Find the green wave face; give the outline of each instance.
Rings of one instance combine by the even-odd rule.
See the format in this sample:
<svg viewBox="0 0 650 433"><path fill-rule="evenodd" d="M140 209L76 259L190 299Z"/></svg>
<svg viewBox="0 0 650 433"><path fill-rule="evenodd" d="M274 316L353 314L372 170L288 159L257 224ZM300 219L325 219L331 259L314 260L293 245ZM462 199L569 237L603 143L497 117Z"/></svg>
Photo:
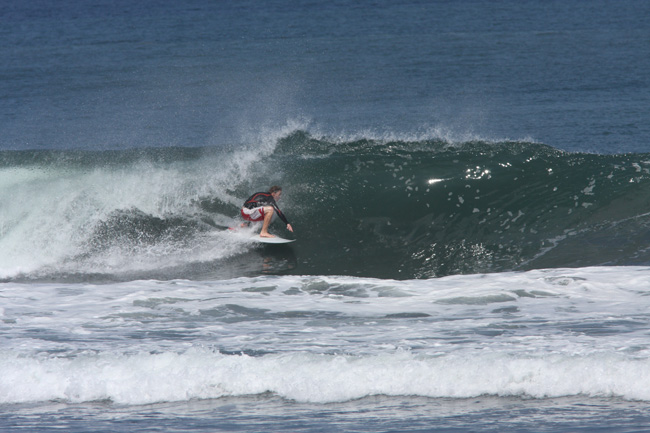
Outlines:
<svg viewBox="0 0 650 433"><path fill-rule="evenodd" d="M108 280L127 278L217 278L273 272L328 275L337 274L402 279L435 277L444 275L524 270L535 268L604 265L637 265L650 263L650 154L603 155L566 153L537 143L472 141L453 143L443 140L398 140L317 138L304 131L296 131L278 140L274 146L221 150L210 148L174 148L99 152L77 151L30 151L0 152L0 278L100 275ZM280 205L294 227L297 241L282 251L228 243L212 235L238 222L239 207L250 194L276 184L285 188ZM277 222L272 229L281 236L291 235Z"/></svg>

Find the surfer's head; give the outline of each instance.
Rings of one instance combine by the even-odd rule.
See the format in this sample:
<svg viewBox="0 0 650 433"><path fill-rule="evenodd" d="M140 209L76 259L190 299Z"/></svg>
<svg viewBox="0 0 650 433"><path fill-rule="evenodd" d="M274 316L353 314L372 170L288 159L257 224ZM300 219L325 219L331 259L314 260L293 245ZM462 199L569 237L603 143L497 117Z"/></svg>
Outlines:
<svg viewBox="0 0 650 433"><path fill-rule="evenodd" d="M282 193L282 189L281 187L276 185L277 186L274 186L270 187L269 192L273 197L277 201L280 197Z"/></svg>

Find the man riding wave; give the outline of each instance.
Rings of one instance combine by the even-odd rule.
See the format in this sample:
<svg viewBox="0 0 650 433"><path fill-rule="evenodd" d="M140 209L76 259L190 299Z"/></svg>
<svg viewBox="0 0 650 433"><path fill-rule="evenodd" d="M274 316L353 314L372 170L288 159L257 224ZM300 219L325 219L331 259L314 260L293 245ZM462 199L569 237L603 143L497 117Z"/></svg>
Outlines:
<svg viewBox="0 0 650 433"><path fill-rule="evenodd" d="M272 186L268 192L257 192L247 199L241 209L241 215L247 221L256 222L263 221L263 225L260 233L260 237L274 238L275 236L268 232L268 227L275 212L286 225L287 230L293 233L293 228L279 208L276 202L281 198L282 192L282 188L278 186Z"/></svg>

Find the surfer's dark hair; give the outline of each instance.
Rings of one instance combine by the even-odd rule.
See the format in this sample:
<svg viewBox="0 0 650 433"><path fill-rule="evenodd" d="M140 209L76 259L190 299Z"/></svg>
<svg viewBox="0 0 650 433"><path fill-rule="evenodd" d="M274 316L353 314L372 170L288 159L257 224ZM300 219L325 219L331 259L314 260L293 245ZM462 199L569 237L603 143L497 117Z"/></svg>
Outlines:
<svg viewBox="0 0 650 433"><path fill-rule="evenodd" d="M279 191L282 191L282 188L279 186L275 185L275 186L270 187L269 192L270 193L272 194Z"/></svg>

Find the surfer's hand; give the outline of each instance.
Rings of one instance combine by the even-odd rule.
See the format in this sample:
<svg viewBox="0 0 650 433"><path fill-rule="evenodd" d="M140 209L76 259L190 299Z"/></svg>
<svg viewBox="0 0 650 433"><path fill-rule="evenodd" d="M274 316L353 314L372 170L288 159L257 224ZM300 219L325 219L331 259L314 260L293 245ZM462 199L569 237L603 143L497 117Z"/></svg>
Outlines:
<svg viewBox="0 0 650 433"><path fill-rule="evenodd" d="M292 224L287 224L287 230L288 230L293 233L293 229L291 225Z"/></svg>

